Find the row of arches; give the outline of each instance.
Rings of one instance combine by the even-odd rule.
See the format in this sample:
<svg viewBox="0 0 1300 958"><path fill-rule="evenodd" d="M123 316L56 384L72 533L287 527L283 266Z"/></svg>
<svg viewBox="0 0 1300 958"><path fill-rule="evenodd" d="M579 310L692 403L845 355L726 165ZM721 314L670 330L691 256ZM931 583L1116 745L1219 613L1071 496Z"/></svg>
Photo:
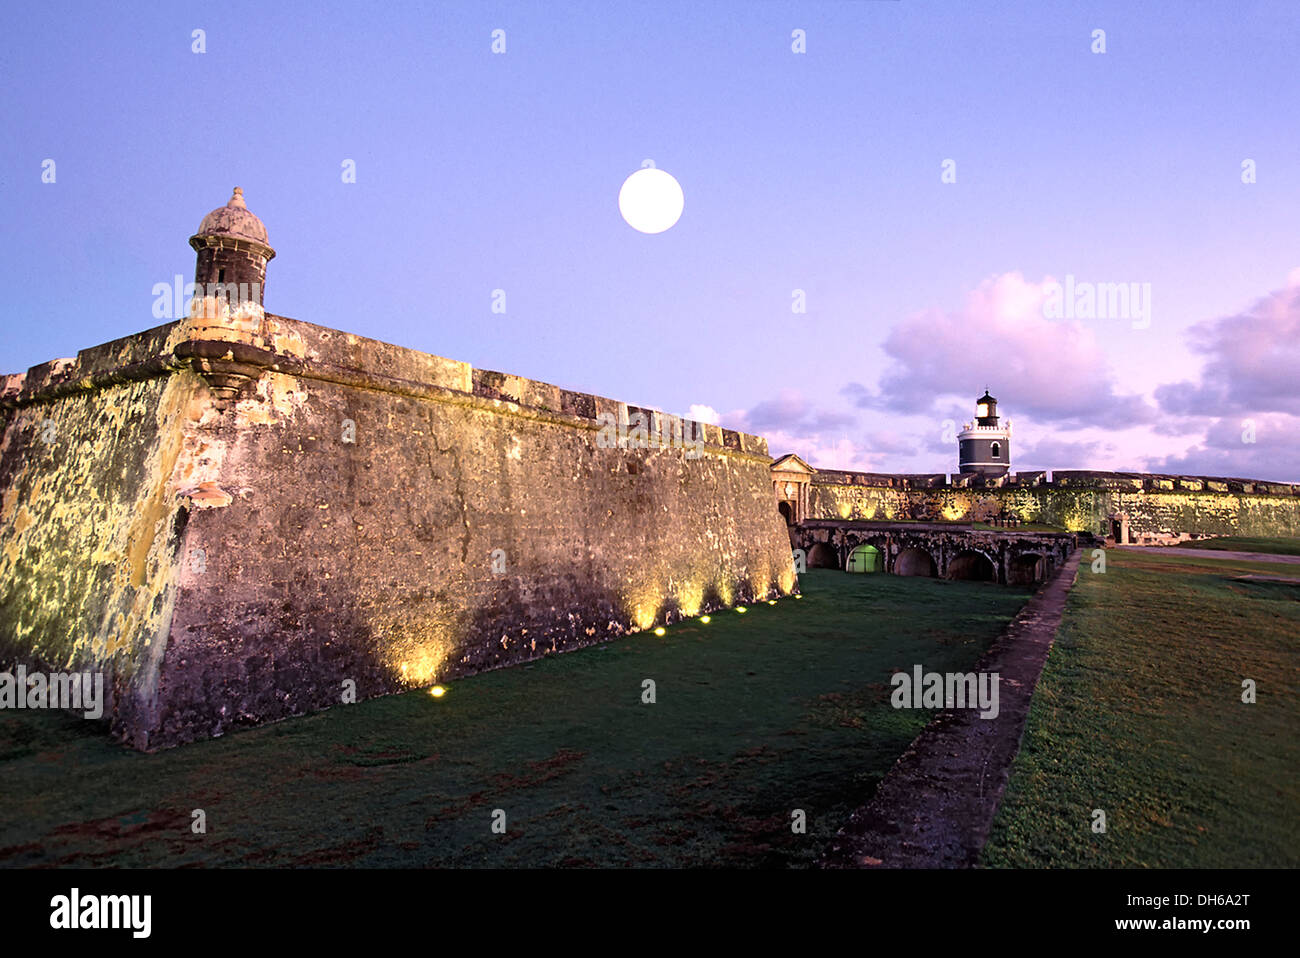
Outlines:
<svg viewBox="0 0 1300 958"><path fill-rule="evenodd" d="M944 578L973 581L1000 581L997 566L990 557L976 550L965 550L956 554L948 563ZM1030 585L1046 580L1050 564L1044 554L1028 553L1012 557L1007 574L1008 585ZM938 566L933 556L922 547L910 547L901 550L894 559L892 574L903 576L938 577ZM886 571L886 557L877 547L864 543L851 549L842 568L851 573L873 573ZM828 543L815 543L806 555L809 568L841 568L837 551Z"/></svg>

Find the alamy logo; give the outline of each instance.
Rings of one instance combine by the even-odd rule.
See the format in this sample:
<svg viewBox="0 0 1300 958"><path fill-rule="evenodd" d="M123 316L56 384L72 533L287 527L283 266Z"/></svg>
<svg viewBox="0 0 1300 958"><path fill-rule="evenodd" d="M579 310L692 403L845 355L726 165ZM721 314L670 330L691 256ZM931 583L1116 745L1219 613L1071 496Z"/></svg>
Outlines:
<svg viewBox="0 0 1300 958"><path fill-rule="evenodd" d="M627 422L620 422L613 413L603 412L596 417L601 426L597 438L599 448L641 449L660 448L683 448L687 459L694 459L702 457L705 439L704 426L700 423L665 414L652 416L640 411L629 414Z"/></svg>
<svg viewBox="0 0 1300 958"><path fill-rule="evenodd" d="M895 709L908 708L979 708L981 719L995 719L999 713L1000 673L950 673L924 672L922 665L915 665L911 674L900 671L891 676L891 685L896 687L891 696L891 704Z"/></svg>
<svg viewBox="0 0 1300 958"><path fill-rule="evenodd" d="M78 888L73 887L69 895L59 895L51 898L50 928L58 930L97 929L129 929L137 939L150 937L151 931L151 895L81 895Z"/></svg>
<svg viewBox="0 0 1300 958"><path fill-rule="evenodd" d="M203 307L201 318L222 318L225 307L237 312L247 304L261 305L261 283L185 283L181 274L176 274L172 284L158 283L153 286L151 292L154 297L152 312L153 317L159 319L176 319L193 315L197 304Z"/></svg>
<svg viewBox="0 0 1300 958"><path fill-rule="evenodd" d="M1043 316L1048 319L1132 319L1132 328L1145 329L1151 325L1151 283L1105 283L1077 282L1072 274L1067 274L1065 285L1054 282L1045 286L1047 294L1043 304Z"/></svg>
<svg viewBox="0 0 1300 958"><path fill-rule="evenodd" d="M14 673L0 673L0 709L53 709L83 711L86 719L100 719L103 713L103 673L27 673L25 666L19 665Z"/></svg>

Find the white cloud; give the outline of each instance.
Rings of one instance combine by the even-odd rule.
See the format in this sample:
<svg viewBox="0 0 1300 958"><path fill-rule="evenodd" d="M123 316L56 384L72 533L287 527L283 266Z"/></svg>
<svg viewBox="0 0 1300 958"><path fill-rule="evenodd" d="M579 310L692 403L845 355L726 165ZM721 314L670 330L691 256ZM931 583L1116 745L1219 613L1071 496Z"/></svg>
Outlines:
<svg viewBox="0 0 1300 958"><path fill-rule="evenodd" d="M691 404L686 418L699 422L711 424L715 425L719 424L719 413L711 406L699 404Z"/></svg>
<svg viewBox="0 0 1300 958"><path fill-rule="evenodd" d="M1080 427L1103 419L1119 427L1150 420L1153 411L1140 397L1121 393L1106 357L1113 344L1101 345L1096 327L1077 320L1047 319L1042 307L1055 280L1048 276L1040 283L1029 282L1017 271L991 277L970 292L962 308L949 312L933 310L915 314L896 324L882 346L893 360L875 394L853 383L847 389L858 394L858 404L923 414L940 408L953 395L970 403L987 385L1007 409L1036 418L1037 422ZM1121 324L1126 335L1142 335Z"/></svg>

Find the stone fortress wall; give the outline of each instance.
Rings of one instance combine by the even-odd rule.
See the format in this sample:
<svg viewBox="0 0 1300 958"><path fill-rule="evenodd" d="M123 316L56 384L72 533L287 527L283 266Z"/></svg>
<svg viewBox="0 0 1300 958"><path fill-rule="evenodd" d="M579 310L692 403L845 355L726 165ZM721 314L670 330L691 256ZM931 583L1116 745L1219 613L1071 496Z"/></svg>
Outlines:
<svg viewBox="0 0 1300 958"><path fill-rule="evenodd" d="M773 500L766 443L760 438L663 414L261 312L200 307L193 316L4 378L0 407L0 667L104 671L113 733L137 749L159 748L340 703L348 680L359 698L414 688L600 641L727 606L788 594L797 588L788 537ZM634 423L645 412L655 435L699 437L702 444L620 448L601 441L603 423Z"/></svg>
<svg viewBox="0 0 1300 958"><path fill-rule="evenodd" d="M809 482L807 519L826 519L979 521L1009 515L1023 522L1047 524L1075 532L1088 532L1129 544L1160 544L1220 535L1269 536L1300 536L1300 485L1243 479L1087 471L1025 472L997 478L968 475L898 475L817 470Z"/></svg>

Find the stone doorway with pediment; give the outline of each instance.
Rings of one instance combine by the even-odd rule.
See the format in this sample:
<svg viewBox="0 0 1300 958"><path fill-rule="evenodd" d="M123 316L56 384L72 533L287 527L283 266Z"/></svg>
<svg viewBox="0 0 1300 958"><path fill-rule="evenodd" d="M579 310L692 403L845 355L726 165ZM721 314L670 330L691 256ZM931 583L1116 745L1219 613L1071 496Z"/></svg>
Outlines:
<svg viewBox="0 0 1300 958"><path fill-rule="evenodd" d="M793 527L803 522L809 517L811 479L815 473L814 469L796 455L791 454L782 457L774 462L771 467L771 473L778 510L785 520L787 525Z"/></svg>

